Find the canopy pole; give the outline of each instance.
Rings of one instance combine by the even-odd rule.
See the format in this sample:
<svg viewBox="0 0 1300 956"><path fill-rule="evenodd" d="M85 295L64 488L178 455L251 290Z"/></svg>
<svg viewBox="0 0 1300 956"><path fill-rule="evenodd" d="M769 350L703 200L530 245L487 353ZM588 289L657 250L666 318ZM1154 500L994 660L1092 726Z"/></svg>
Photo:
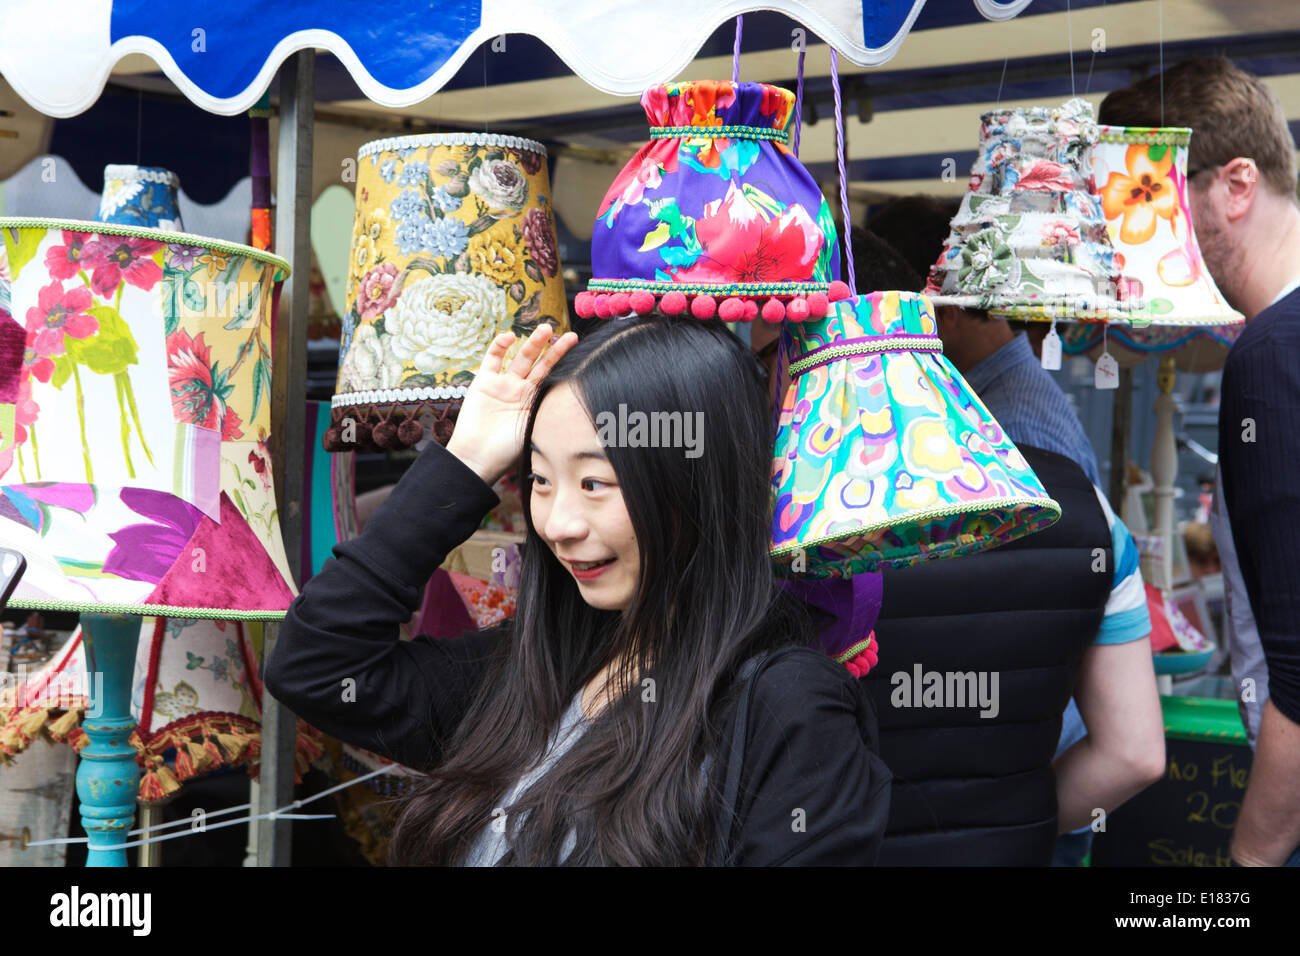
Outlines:
<svg viewBox="0 0 1300 956"><path fill-rule="evenodd" d="M283 285L273 337L272 424L270 444L281 529L289 567L296 584L300 584L304 473L306 346L309 300L314 90L314 50L304 50L287 59L280 69L274 242L276 254L290 262L292 273ZM256 812L266 814L293 802L297 720L294 714L265 691L262 704L262 750ZM289 866L291 861L291 821L265 818L257 823L257 865L262 866ZM263 648L263 662L269 656L278 632L278 625L267 623Z"/></svg>

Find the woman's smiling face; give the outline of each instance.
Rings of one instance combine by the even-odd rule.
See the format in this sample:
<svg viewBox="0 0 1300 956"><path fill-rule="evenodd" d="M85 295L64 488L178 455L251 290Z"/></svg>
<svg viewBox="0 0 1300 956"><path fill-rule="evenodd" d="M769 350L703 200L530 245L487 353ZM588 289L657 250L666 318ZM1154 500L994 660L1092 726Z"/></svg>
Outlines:
<svg viewBox="0 0 1300 956"><path fill-rule="evenodd" d="M532 479L530 503L534 528L577 583L582 598L593 607L604 610L627 610L635 595L640 568L639 547L613 466L609 462L592 421L568 384L557 385L543 400L534 422L530 452ZM592 562L606 562L587 570Z"/></svg>

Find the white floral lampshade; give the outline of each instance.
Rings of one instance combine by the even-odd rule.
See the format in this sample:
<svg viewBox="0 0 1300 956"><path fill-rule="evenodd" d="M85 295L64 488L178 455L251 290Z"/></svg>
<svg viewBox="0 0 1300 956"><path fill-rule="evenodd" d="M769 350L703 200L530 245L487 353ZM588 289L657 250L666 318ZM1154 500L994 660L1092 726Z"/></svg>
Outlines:
<svg viewBox="0 0 1300 956"><path fill-rule="evenodd" d="M323 447L331 451L410 447L424 435L423 421L431 421L435 440L445 441L453 429L455 413L493 337L512 329L521 340L543 321L560 334L569 328L544 146L531 140L496 134L413 135L369 143L361 147L338 383Z"/></svg>
<svg viewBox="0 0 1300 956"><path fill-rule="evenodd" d="M280 535L268 447L271 419L271 326L287 263L258 250L198 236L98 222L0 218L0 545L24 553L28 566L9 604L18 607L197 618L280 619L295 594Z"/></svg>
<svg viewBox="0 0 1300 956"><path fill-rule="evenodd" d="M1187 371L1208 371L1222 366L1228 350L1244 326L1244 316L1229 305L1204 264L1192 221L1186 170L1192 129L1102 126L1094 157L1094 181L1119 265L1127 280L1140 288L1145 306L1131 314L1132 328L1123 324L1107 330L1106 348L1122 367L1140 364L1155 354L1174 357L1176 366ZM1086 352L1096 358L1103 348L1101 327L1071 327L1062 338L1066 353Z"/></svg>

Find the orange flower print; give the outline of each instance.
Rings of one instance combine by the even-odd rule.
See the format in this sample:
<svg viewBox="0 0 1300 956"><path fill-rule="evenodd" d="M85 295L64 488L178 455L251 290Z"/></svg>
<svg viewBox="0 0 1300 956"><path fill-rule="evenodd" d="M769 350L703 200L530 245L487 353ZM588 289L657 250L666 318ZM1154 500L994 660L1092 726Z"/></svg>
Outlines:
<svg viewBox="0 0 1300 956"><path fill-rule="evenodd" d="M1173 150L1166 147L1164 155L1159 161L1152 160L1147 145L1133 145L1128 148L1125 155L1126 173L1112 172L1101 192L1103 209L1107 221L1123 216L1120 232L1120 239L1127 244L1138 245L1147 241L1155 234L1158 216L1172 221L1177 209L1177 199L1174 185L1169 176L1173 161Z"/></svg>

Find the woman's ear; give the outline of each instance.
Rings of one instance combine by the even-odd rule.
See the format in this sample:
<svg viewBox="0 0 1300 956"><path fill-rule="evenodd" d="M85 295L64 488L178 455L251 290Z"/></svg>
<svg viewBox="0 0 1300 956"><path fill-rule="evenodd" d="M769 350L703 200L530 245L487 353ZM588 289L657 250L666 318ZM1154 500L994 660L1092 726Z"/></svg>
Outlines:
<svg viewBox="0 0 1300 956"><path fill-rule="evenodd" d="M1259 186L1260 178L1258 167L1253 159L1245 157L1237 157L1227 162L1218 173L1218 178L1226 185L1224 212L1229 222L1234 222L1248 213L1255 200Z"/></svg>

